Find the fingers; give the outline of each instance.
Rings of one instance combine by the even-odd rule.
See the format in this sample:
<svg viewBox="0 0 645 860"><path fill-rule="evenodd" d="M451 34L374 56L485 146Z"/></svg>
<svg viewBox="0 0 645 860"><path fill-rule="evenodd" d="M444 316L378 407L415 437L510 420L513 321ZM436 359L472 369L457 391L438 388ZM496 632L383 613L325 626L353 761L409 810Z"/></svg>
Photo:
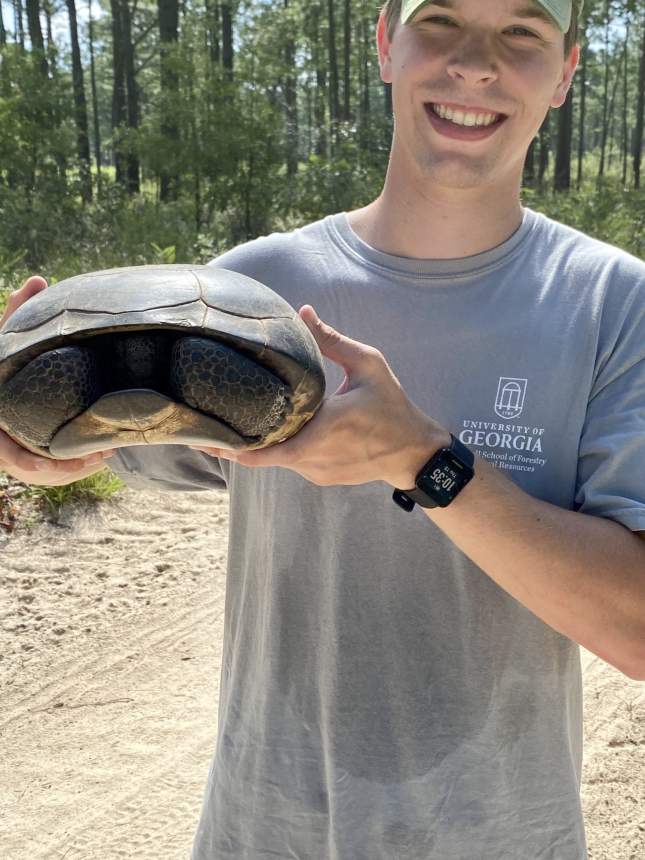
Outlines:
<svg viewBox="0 0 645 860"><path fill-rule="evenodd" d="M0 326L23 304L29 299L47 287L47 281L38 274L27 279L19 289L11 293L8 299L5 310L0 320Z"/></svg>
<svg viewBox="0 0 645 860"><path fill-rule="evenodd" d="M91 471L114 453L113 451L100 452L86 457L67 460L54 460L34 454L17 443L6 433L0 430L0 468L22 479L24 474L36 476L41 475L65 477L70 475L69 482L76 480L77 473Z"/></svg>
<svg viewBox="0 0 645 860"><path fill-rule="evenodd" d="M228 454L229 458L231 454L230 450L213 447L191 445L187 447L189 447L193 450L208 454L212 456L222 456L226 457Z"/></svg>
<svg viewBox="0 0 645 860"><path fill-rule="evenodd" d="M287 450L288 443L293 440L287 440L286 442L259 449L238 451L231 449L225 449L202 446L188 446L192 449L212 456L250 466L266 466L285 465L284 461L283 452Z"/></svg>

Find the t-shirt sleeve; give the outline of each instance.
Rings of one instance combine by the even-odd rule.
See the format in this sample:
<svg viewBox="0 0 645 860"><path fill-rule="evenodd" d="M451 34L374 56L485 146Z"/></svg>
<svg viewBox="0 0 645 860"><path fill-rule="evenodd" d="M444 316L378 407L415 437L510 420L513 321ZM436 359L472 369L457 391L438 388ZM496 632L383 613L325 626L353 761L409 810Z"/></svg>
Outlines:
<svg viewBox="0 0 645 860"><path fill-rule="evenodd" d="M181 445L152 445L150 446L131 446L117 449L108 462L109 468L131 488L173 492L210 490L227 487L227 480L220 458L214 457Z"/></svg>
<svg viewBox="0 0 645 860"><path fill-rule="evenodd" d="M584 513L610 518L621 523L632 531L645 530L645 280L643 280L622 309L620 316L606 326L599 339L597 368L588 404L586 418L580 443L576 492L576 509Z"/></svg>

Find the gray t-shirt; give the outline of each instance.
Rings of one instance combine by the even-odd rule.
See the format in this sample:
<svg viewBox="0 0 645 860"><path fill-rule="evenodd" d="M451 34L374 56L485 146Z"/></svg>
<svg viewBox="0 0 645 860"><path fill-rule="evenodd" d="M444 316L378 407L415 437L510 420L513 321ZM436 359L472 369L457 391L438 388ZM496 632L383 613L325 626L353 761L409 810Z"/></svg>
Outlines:
<svg viewBox="0 0 645 860"><path fill-rule="evenodd" d="M586 855L580 800L582 698L579 647L543 623L475 566L417 507L411 515L393 505L390 487L380 481L352 487L318 487L284 468L249 469L175 446L122 449L114 467L130 484L185 491L226 484L230 494L230 543L217 750L209 774L192 860L582 860ZM295 305L313 304L321 318L347 335L381 349L411 399L531 495L567 509L612 518L632 530L645 530L645 265L637 259L526 209L521 227L508 241L485 253L457 260L416 260L388 255L366 245L353 232L344 213L289 233L261 238L223 255L214 264L256 277ZM329 394L342 382L342 370L325 361Z"/></svg>

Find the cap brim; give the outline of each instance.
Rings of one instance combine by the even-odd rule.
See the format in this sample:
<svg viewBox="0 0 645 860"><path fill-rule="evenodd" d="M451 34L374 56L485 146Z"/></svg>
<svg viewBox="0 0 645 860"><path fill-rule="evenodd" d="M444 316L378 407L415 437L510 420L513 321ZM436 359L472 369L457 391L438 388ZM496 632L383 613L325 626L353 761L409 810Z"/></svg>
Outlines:
<svg viewBox="0 0 645 860"><path fill-rule="evenodd" d="M561 31L565 33L569 30L571 24L572 8L571 0L534 0L540 4L553 19ZM432 0L402 0L401 11L401 21L405 24L409 23L419 10L430 3Z"/></svg>

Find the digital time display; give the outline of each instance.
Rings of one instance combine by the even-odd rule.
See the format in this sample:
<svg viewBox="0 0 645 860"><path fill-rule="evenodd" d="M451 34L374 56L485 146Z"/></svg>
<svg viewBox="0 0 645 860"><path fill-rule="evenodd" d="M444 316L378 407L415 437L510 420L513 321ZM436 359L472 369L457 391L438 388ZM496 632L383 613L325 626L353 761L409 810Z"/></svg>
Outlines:
<svg viewBox="0 0 645 860"><path fill-rule="evenodd" d="M436 468L432 473L431 480L434 481L437 489L443 489L449 491L453 490L457 485L457 479L450 474L447 474L439 468Z"/></svg>
<svg viewBox="0 0 645 860"><path fill-rule="evenodd" d="M417 481L417 487L431 496L436 502L439 507L446 507L454 497L471 479L471 474L448 450L440 453L439 459L434 461L430 468Z"/></svg>

